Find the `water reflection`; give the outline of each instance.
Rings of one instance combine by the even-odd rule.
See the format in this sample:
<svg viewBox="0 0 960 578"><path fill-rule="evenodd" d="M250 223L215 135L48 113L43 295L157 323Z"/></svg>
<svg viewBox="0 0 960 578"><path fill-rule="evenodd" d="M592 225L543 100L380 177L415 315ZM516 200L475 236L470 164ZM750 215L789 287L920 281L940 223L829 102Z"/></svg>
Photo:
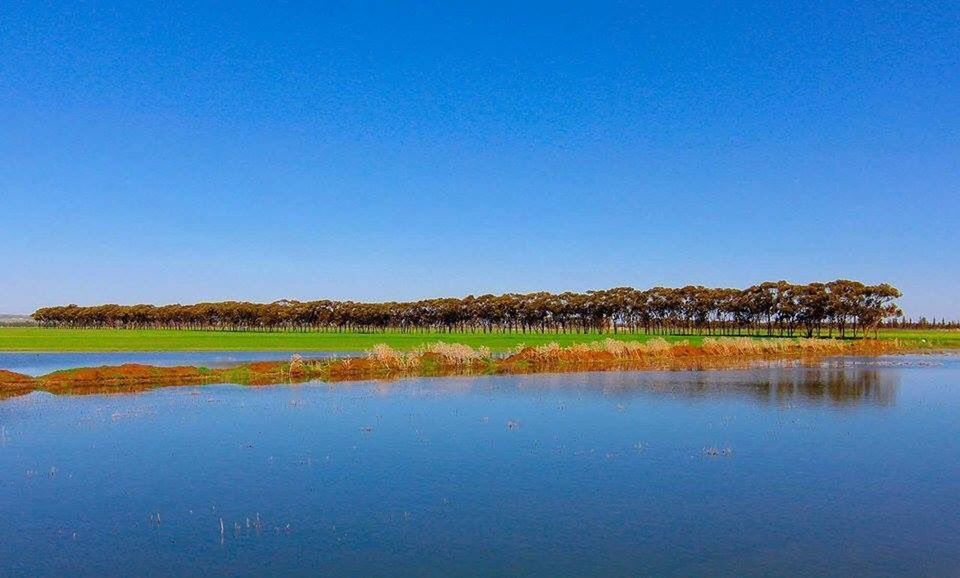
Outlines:
<svg viewBox="0 0 960 578"><path fill-rule="evenodd" d="M849 363L810 364L792 363L770 363L744 370L674 371L616 371L575 374L547 374L471 377L447 377L435 380L407 379L373 381L376 395L387 396L400 391L409 395L411 386L428 396L472 392L507 393L512 391L535 394L539 391L561 391L590 395L618 396L625 398L656 395L692 399L748 398L761 404L853 407L858 405L891 406L896 402L901 376L897 369L881 369L864 362L868 358L850 358ZM343 389L352 387L349 382L328 386Z"/></svg>
<svg viewBox="0 0 960 578"><path fill-rule="evenodd" d="M827 362L761 362L748 369L645 371L623 371L485 376L448 376L440 378L406 378L366 381L348 381L332 383L312 382L255 387L310 387L319 384L332 389L343 390L371 387L371 392L380 396L388 396L399 391L406 395L418 393L429 396L472 392L531 393L554 390L590 395L620 396L625 398L654 395L693 399L747 398L762 404L791 405L827 405L851 408L859 405L890 406L895 403L901 377L899 369L877 358L846 358ZM91 387L86 386L58 391L58 395L121 395L172 386L165 384L124 386L120 392L116 386ZM9 387L0 394L0 400L28 393L33 387L19 389Z"/></svg>
<svg viewBox="0 0 960 578"><path fill-rule="evenodd" d="M801 379L790 381L781 379L770 383L773 397L778 400L790 400L801 396L805 401L816 402L820 401L840 405L855 405L859 403L869 403L875 405L893 405L901 377L897 372L882 372L876 369L867 369L857 368L840 370L832 369L805 370Z"/></svg>

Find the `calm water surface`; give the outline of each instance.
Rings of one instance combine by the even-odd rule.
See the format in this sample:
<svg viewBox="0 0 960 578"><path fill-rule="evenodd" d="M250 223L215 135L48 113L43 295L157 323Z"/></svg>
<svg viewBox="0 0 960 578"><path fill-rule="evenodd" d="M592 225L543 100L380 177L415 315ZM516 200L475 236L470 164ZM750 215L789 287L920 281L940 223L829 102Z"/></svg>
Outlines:
<svg viewBox="0 0 960 578"><path fill-rule="evenodd" d="M828 362L816 368L776 367L717 372L608 373L432 379L249 388L237 386L161 389L133 395L68 397L35 394L0 402L0 572L5 576L156 575L537 576L794 576L799 575L960 576L960 364L956 357L893 357Z"/></svg>

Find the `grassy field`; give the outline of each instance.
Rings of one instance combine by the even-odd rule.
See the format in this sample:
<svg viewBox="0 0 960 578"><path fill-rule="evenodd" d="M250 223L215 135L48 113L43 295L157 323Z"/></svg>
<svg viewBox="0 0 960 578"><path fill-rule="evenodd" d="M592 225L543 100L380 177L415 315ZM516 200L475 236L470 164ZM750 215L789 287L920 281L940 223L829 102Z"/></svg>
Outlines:
<svg viewBox="0 0 960 578"><path fill-rule="evenodd" d="M905 342L933 348L960 348L960 331L956 330L885 330L880 332L880 337L888 339L897 339Z"/></svg>
<svg viewBox="0 0 960 578"><path fill-rule="evenodd" d="M546 334L418 333L314 333L240 332L152 330L0 328L0 351L221 351L266 350L299 351L339 351L346 352L366 350L377 344L385 343L395 348L406 350L428 342L461 343L475 347L484 346L500 351L512 348L519 344L536 345L554 342L564 345L594 341L608 337L616 337L626 340L644 341L650 337L639 334L623 334L618 336L593 334L582 335L550 333ZM701 337L667 337L668 341L688 340L692 344L700 343Z"/></svg>
<svg viewBox="0 0 960 578"><path fill-rule="evenodd" d="M652 337L641 334L548 334L416 333L294 333L149 330L47 329L15 327L0 328L0 351L136 351L245 350L340 351L345 352L366 350L376 344L385 343L397 349L409 349L427 342L463 343L475 347L484 346L500 351L512 348L519 344L535 345L556 342L562 345L593 341L609 337L632 341L644 341ZM936 347L960 347L960 331L883 331L880 337L901 340L923 346ZM697 345L703 339L696 336L667 336L668 341L688 340L692 344Z"/></svg>

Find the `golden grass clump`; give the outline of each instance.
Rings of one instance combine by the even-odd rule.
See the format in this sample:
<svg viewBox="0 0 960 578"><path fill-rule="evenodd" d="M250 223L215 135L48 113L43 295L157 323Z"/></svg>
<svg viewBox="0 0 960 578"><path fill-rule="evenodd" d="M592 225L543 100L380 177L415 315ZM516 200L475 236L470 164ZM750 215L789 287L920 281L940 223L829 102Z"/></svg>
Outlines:
<svg viewBox="0 0 960 578"><path fill-rule="evenodd" d="M546 344L532 347L518 346L517 354L526 358L530 358L542 360L546 360L557 357L563 350L558 343L554 342Z"/></svg>
<svg viewBox="0 0 960 578"><path fill-rule="evenodd" d="M463 344L453 343L438 342L423 345L417 348L408 355L415 355L420 359L429 354L439 358L446 364L458 366L468 365L476 362L487 361L491 359L491 352L489 348L484 346L476 348Z"/></svg>
<svg viewBox="0 0 960 578"><path fill-rule="evenodd" d="M293 354L290 359L289 366L289 371L291 376L296 376L303 375L306 369L305 362L300 354Z"/></svg>
<svg viewBox="0 0 960 578"><path fill-rule="evenodd" d="M645 342L629 341L624 341L608 338L601 342L592 342L588 347L591 352L607 352L619 359L633 359L645 356L654 356L667 355L672 351L673 346L661 337L656 337ZM687 345L686 340L675 345Z"/></svg>
<svg viewBox="0 0 960 578"><path fill-rule="evenodd" d="M765 355L795 353L841 353L848 349L847 344L842 341L818 339L755 339L744 337L734 337L712 338L708 337L703 340L702 348L705 354L727 356L758 355Z"/></svg>
<svg viewBox="0 0 960 578"><path fill-rule="evenodd" d="M615 340L611 338L596 342L576 344L564 347L554 342L533 347L519 346L513 353L513 358L536 362L575 362L579 363L618 360L635 360L650 357L659 357L675 354L682 347L688 347L688 342L684 341L672 345L662 338L657 337L644 342Z"/></svg>
<svg viewBox="0 0 960 578"><path fill-rule="evenodd" d="M401 352L386 344L376 344L371 349L366 352L367 359L381 364L391 369L408 369L414 367L419 361L419 356L414 359L412 355Z"/></svg>
<svg viewBox="0 0 960 578"><path fill-rule="evenodd" d="M672 348L671 344L661 337L657 337L649 340L642 344L646 353L655 356L668 355ZM685 346L689 343L685 340L678 343Z"/></svg>
<svg viewBox="0 0 960 578"><path fill-rule="evenodd" d="M406 353L397 350L385 344L378 344L366 352L367 359L377 362L391 369L404 370L413 369L429 358L444 366L452 366L459 367L492 360L490 349L486 347L475 348L462 344L437 342L422 345Z"/></svg>
<svg viewBox="0 0 960 578"><path fill-rule="evenodd" d="M846 342L834 340L797 338L793 339L758 339L743 337L705 337L702 346L694 347L687 340L670 343L659 337L643 342L610 339L562 347L556 343L552 343L531 347L522 346L514 350L513 354L509 359L516 361L522 360L537 363L606 363L624 361L637 361L661 358L712 357L731 357L812 354L838 354L851 351L852 347Z"/></svg>

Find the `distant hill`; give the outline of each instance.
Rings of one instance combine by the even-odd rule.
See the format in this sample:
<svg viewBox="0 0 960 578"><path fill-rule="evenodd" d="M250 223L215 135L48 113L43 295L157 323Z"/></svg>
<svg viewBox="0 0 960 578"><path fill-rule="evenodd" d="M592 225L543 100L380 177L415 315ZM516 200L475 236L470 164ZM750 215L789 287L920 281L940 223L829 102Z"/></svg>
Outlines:
<svg viewBox="0 0 960 578"><path fill-rule="evenodd" d="M28 315L16 314L0 314L0 326L28 326L35 325L35 321Z"/></svg>

